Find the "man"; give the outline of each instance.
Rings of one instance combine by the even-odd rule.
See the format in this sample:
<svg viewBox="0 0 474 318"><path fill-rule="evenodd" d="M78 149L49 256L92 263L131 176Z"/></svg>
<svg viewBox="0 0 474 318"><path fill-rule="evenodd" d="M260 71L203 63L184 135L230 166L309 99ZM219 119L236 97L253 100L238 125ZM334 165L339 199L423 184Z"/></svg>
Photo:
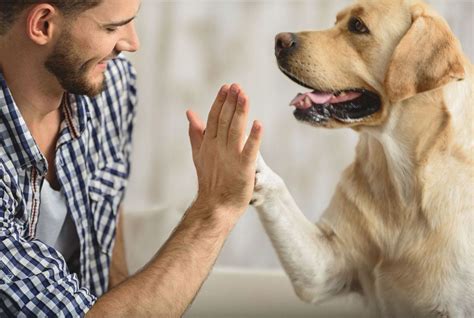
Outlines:
<svg viewBox="0 0 474 318"><path fill-rule="evenodd" d="M118 243L114 245L119 209L128 176L131 135L136 101L135 74L130 64L117 54L123 51L135 52L139 45L133 22L140 5L140 0L8 0L0 5L0 316L101 316L126 317L151 316L180 316L191 302L210 270L227 236L247 206L253 190L256 158L262 134L261 124L256 121L246 142L244 132L248 114L248 99L238 85L223 86L211 108L204 134L204 125L192 111L188 111L190 141L199 184L197 197L169 239L152 260L138 273L127 279L114 275L115 269L124 276L123 255L120 244L120 225L117 231ZM111 287L108 291L110 265Z"/></svg>

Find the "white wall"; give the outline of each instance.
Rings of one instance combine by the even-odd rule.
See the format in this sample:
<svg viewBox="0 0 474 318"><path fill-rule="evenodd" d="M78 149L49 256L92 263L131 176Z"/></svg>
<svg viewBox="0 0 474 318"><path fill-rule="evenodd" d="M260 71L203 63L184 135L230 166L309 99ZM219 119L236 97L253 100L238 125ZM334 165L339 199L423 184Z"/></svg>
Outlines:
<svg viewBox="0 0 474 318"><path fill-rule="evenodd" d="M188 140L185 110L191 108L199 112L204 119L218 88L224 83L239 82L251 98L251 117L262 120L265 130L262 152L268 164L283 177L305 214L312 220L316 220L328 203L343 168L352 161L357 135L350 130L331 130L317 129L297 123L288 104L297 93L304 90L289 80L277 69L273 51L275 34L279 32L327 28L333 25L336 13L351 1L343 0L285 1L163 1L143 0L137 24L142 46L140 51L130 56L138 71L140 104L136 128L132 175L126 201L127 213L158 205L175 214L181 214L192 201L196 190L196 180ZM280 265L253 209L249 209L229 238L217 264L221 266L234 266L276 268ZM446 17L472 61L474 56L474 2L460 0L430 1ZM150 245L156 238L150 237Z"/></svg>

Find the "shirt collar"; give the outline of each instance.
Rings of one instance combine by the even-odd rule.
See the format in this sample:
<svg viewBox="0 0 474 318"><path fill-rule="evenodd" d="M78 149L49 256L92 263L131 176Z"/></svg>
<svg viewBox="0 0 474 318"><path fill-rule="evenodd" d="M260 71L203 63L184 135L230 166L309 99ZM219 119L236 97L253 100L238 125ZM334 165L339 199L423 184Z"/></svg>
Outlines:
<svg viewBox="0 0 474 318"><path fill-rule="evenodd" d="M66 93L64 96L62 107L64 118L63 122L61 123L60 134L57 145L58 147L75 139L80 138L86 128L88 119L90 118L90 112L89 112L91 100L85 96Z"/></svg>
<svg viewBox="0 0 474 318"><path fill-rule="evenodd" d="M25 169L33 165L41 170L45 170L46 166L45 160L31 134L20 112L15 103L2 73L0 73L0 142L6 153L17 168Z"/></svg>

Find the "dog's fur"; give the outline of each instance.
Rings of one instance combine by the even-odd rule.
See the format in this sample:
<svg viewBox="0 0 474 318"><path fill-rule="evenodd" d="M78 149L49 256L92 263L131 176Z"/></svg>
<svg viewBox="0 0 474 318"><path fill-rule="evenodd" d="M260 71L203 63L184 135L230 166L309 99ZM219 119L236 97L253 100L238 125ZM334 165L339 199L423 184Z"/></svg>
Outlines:
<svg viewBox="0 0 474 318"><path fill-rule="evenodd" d="M360 133L355 160L344 172L329 206L315 226L301 213L280 177L259 159L253 202L298 296L306 302L316 303L338 294L356 292L364 296L376 317L474 317L474 177L473 66L464 55L445 21L420 0L363 0L339 13L335 28L319 32L303 32L296 34L300 47L288 62L294 77L313 88L339 90L357 87L376 92L382 99L382 109L371 116L352 123L344 123L334 120L323 124L327 127L351 127ZM370 36L361 37L347 31L347 21L352 16L361 16L371 31Z"/></svg>

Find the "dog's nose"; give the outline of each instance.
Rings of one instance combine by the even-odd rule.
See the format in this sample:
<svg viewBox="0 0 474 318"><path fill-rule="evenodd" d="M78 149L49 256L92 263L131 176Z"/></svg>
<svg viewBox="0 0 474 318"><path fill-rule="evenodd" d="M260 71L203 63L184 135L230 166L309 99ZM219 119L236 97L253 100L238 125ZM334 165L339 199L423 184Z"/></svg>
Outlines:
<svg viewBox="0 0 474 318"><path fill-rule="evenodd" d="M280 57L283 53L288 53L293 49L296 47L296 37L294 33L280 33L276 35L275 40L275 53L276 57Z"/></svg>

